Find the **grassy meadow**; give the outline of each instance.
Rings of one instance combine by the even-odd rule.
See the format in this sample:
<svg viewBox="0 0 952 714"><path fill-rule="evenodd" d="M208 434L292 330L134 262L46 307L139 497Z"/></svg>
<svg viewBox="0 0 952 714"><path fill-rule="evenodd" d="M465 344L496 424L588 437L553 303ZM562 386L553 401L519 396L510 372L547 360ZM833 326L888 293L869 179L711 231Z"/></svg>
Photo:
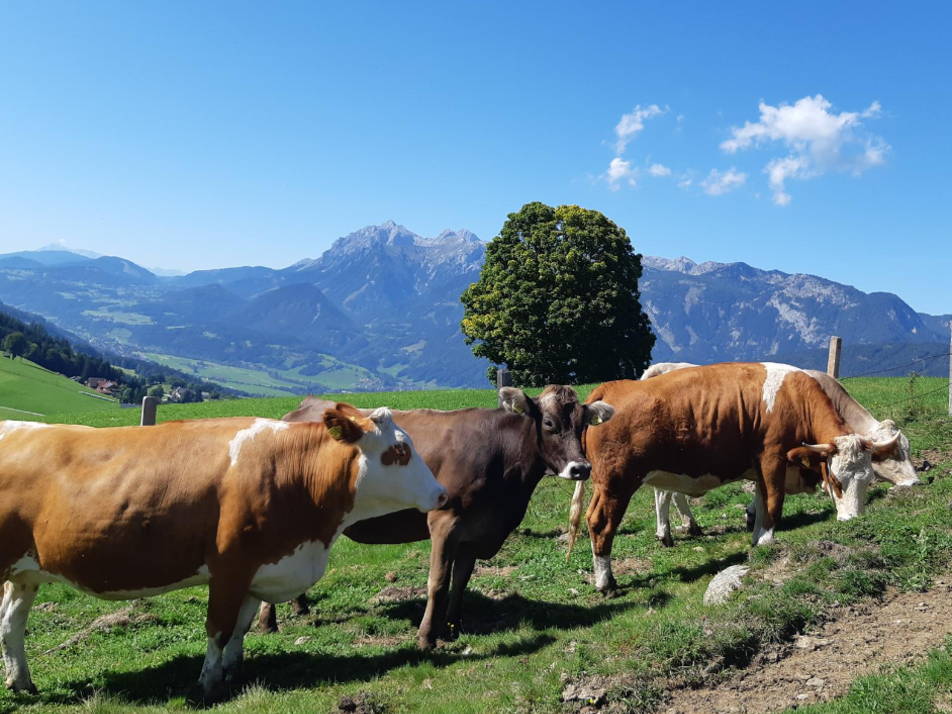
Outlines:
<svg viewBox="0 0 952 714"><path fill-rule="evenodd" d="M89 413L90 417L110 413L118 413L121 409L117 402L104 400L95 396L96 392L61 375L47 370L27 360L18 358L14 360L0 356L0 419L41 419L54 412L61 413Z"/></svg>
<svg viewBox="0 0 952 714"><path fill-rule="evenodd" d="M479 562L465 601L461 638L427 654L416 651L415 633L423 612L430 543L366 547L341 538L333 549L327 573L308 593L312 615L293 618L287 606L279 606L281 634L246 638L245 685L215 709L224 712L424 712L458 714L489 712L578 712L585 703L560 701L566 684L602 677L612 711L663 712L665 691L675 683L691 685L749 664L762 650L843 613L853 603L877 598L889 589L924 590L952 564L952 422L945 415L948 392L909 402L907 397L941 387L941 380L863 379L845 383L879 418L895 417L910 438L915 458L926 455L936 467L926 474L927 485L903 493L872 487L866 515L850 523L837 523L832 502L823 494L788 497L776 545L751 549L742 511L750 497L739 484L725 487L696 502L695 513L706 535L694 538L676 532L674 549L664 549L655 541L652 493L646 488L635 495L616 541L613 556L620 593L606 600L591 585L591 556L584 534L567 564L563 539L572 485L550 477L541 482L524 521L494 560ZM200 587L132 603L106 603L60 586L43 586L31 617L27 648L39 696L0 694L0 712L152 712L189 710L186 694L201 670L205 647L204 620L206 591ZM920 706L904 709L913 694L920 703L952 686L950 650L939 649L914 668L865 678L845 697L815 712L930 711ZM452 408L496 405L493 390L336 395L359 406ZM280 417L300 401L292 397L159 406L159 421L235 414ZM724 606L703 606L702 596L714 572L741 562L753 567L743 589ZM138 423L137 411L51 413L44 420L105 425ZM100 615L122 613L117 626L82 634ZM818 541L841 544L835 558ZM346 697L357 697L362 709L346 709Z"/></svg>

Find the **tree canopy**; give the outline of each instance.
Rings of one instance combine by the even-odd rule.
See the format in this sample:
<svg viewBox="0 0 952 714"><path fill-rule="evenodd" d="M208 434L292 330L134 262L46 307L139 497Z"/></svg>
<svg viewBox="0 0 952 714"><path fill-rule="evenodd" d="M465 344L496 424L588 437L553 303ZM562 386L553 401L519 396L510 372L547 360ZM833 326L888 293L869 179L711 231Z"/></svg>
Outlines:
<svg viewBox="0 0 952 714"><path fill-rule="evenodd" d="M9 353L15 357L22 357L27 351L30 345L26 337L22 332L17 331L9 333L5 336L2 343L2 347L4 351Z"/></svg>
<svg viewBox="0 0 952 714"><path fill-rule="evenodd" d="M479 280L464 291L461 297L465 310L461 328L476 357L485 357L496 365L506 365L511 371L514 384L538 387L546 383L572 384L636 377L648 366L655 338L641 305L638 281L642 273L641 256L635 253L625 231L597 211L569 205L554 208L536 201L509 215L499 235L490 242ZM490 367L488 376L493 381L497 367Z"/></svg>

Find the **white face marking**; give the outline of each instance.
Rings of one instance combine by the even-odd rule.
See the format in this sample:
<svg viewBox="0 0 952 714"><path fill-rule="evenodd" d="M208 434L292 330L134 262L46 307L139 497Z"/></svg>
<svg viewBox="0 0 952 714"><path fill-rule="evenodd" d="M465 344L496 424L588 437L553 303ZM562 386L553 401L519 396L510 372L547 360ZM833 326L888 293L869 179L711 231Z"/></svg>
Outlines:
<svg viewBox="0 0 952 714"><path fill-rule="evenodd" d="M235 466L238 460L243 444L249 440L253 441L256 435L265 431L269 430L275 433L286 429L290 427L289 423L280 421L265 419L256 419L252 426L239 431L229 444L229 453L231 460L231 465Z"/></svg>
<svg viewBox="0 0 952 714"><path fill-rule="evenodd" d="M21 430L31 430L51 427L52 425L39 422L15 421L9 420L0 422L0 441L8 434L14 431Z"/></svg>
<svg viewBox="0 0 952 714"><path fill-rule="evenodd" d="M863 513L867 488L874 478L870 453L861 446L861 439L858 435L852 434L846 436L836 437L834 441L837 451L828 461L830 471L840 484L842 489L842 498L838 498L833 490L833 497L837 510L837 519L841 521L849 520Z"/></svg>
<svg viewBox="0 0 952 714"><path fill-rule="evenodd" d="M763 386L763 400L766 405L766 409L767 413L772 412L775 404L776 397L787 375L793 372L797 372L801 371L800 369L789 365L765 362L761 363L765 368L767 373Z"/></svg>
<svg viewBox="0 0 952 714"><path fill-rule="evenodd" d="M582 462L570 461L557 476L564 479L569 480L578 480L576 476L573 474L572 469L577 466L581 465Z"/></svg>

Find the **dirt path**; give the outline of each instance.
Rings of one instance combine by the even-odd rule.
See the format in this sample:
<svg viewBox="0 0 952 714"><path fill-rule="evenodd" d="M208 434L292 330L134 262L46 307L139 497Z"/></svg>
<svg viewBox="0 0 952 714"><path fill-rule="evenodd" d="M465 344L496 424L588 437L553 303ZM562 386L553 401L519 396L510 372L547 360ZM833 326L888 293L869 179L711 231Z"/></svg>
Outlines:
<svg viewBox="0 0 952 714"><path fill-rule="evenodd" d="M881 602L850 608L837 621L829 623L808 637L802 637L792 645L767 657L767 661L735 673L709 687L671 690L659 711L668 714L721 713L762 714L842 696L857 677L877 671L884 663L908 664L943 642L946 635L952 632L952 582L946 575L927 593L892 594Z"/></svg>

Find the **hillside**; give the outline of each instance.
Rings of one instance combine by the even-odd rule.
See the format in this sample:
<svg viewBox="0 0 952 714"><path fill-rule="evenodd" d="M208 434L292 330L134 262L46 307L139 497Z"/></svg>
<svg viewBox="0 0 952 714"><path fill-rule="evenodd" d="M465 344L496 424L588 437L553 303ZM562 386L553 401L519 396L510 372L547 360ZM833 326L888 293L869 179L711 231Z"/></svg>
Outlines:
<svg viewBox="0 0 952 714"><path fill-rule="evenodd" d="M61 375L46 370L27 360L0 358L0 419L35 419L37 414L44 415L78 412L119 412L119 402L103 400L93 391Z"/></svg>

